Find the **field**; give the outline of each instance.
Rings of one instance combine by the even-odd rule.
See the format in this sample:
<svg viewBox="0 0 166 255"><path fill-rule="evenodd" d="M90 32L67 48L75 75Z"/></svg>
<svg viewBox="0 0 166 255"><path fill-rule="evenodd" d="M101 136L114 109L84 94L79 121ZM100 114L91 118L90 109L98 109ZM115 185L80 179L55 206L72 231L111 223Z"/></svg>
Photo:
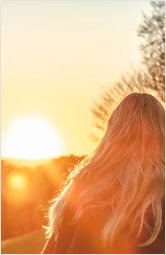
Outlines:
<svg viewBox="0 0 166 255"><path fill-rule="evenodd" d="M35 165L28 165L20 161L19 164L10 160L2 160L2 215L1 221L2 225L2 252L6 254L39 254L43 248L45 240L44 231L42 227L47 225L48 221L48 209L50 205L50 200L55 198L64 185L64 183L69 173L83 158L72 155L68 156L64 156L57 158L55 158L47 162L35 162Z"/></svg>
<svg viewBox="0 0 166 255"><path fill-rule="evenodd" d="M42 228L41 230L35 231L29 234L14 238L6 240L2 242L2 254L40 254L43 248L45 242L45 238L44 231Z"/></svg>

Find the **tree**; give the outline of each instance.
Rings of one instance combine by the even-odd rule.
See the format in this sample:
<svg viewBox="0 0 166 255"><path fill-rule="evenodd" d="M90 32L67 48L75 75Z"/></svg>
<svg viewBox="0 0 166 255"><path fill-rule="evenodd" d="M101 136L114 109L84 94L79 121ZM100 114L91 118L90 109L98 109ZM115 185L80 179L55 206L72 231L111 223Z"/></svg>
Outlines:
<svg viewBox="0 0 166 255"><path fill-rule="evenodd" d="M103 92L100 99L99 103L95 102L91 110L95 120L95 131L91 135L91 139L97 142L103 134L105 130L107 122L113 110L125 96L133 92L145 92L150 93L157 97L160 101L164 102L164 87L165 77L164 73L165 59L165 50L164 46L165 41L164 24L164 2L159 1L157 2L151 2L153 9L151 16L149 18L143 13L143 23L139 26L138 30L138 34L143 40L141 45L142 59L144 66L141 70L134 70L129 74L121 77L120 81L117 82L113 85L108 90Z"/></svg>
<svg viewBox="0 0 166 255"><path fill-rule="evenodd" d="M152 3L151 1L152 9L153 7L151 16L146 16L148 15L143 14L144 19L142 24L139 26L138 31L138 36L142 38L142 43L140 48L142 52L143 58L143 62L154 82L153 86L158 92L159 96L163 102L164 100L164 95L165 73L165 14L165 1L153 1Z"/></svg>

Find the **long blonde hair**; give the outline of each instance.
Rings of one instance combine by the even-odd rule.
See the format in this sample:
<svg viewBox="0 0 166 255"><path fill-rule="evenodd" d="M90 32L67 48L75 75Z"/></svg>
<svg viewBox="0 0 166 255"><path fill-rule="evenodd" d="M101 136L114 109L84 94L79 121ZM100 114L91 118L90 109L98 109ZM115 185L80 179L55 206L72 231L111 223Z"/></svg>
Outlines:
<svg viewBox="0 0 166 255"><path fill-rule="evenodd" d="M127 229L129 233L135 232L138 238L144 228L148 230L150 235L149 239L138 245L143 246L151 244L156 238L161 229L162 217L162 201L164 196L164 108L158 100L149 94L133 93L124 98L124 99L114 111L110 117L105 135L88 163L79 168L74 169L73 174L67 186L54 201L49 212L49 225L47 231L48 238L54 233L56 239L58 235L58 231L62 221L64 212L68 205L74 208L73 223L78 220L86 209L97 207L102 208L104 207L109 208L110 212L101 233L104 242L113 242L119 233ZM150 210L153 221L153 226L149 226L146 215Z"/></svg>

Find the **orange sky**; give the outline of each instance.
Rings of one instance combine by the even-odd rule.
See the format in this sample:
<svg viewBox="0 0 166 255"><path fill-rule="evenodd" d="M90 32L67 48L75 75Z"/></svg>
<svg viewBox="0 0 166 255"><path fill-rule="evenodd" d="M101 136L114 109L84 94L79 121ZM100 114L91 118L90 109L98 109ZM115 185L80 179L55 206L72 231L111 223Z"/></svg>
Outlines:
<svg viewBox="0 0 166 255"><path fill-rule="evenodd" d="M2 39L2 56L1 60L2 70L2 145L6 133L10 128L15 119L22 118L31 115L40 117L48 122L54 128L56 133L59 133L64 143L64 153L86 154L92 151L96 146L89 137L90 134L93 130L93 117L90 110L94 102L100 94L103 86L107 88L123 74L128 71L133 67L138 66L140 62L139 41L136 32L138 26L142 20L142 11L148 14L151 9L150 4L146 1L65 1L2 1L1 25Z"/></svg>

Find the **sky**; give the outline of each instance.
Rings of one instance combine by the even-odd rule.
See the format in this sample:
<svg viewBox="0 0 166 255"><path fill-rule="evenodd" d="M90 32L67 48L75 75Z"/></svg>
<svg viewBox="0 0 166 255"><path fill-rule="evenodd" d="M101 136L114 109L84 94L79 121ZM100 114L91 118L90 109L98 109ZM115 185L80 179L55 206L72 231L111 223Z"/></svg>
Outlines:
<svg viewBox="0 0 166 255"><path fill-rule="evenodd" d="M10 1L6 0L1 3L1 50L2 52L1 61L2 107L2 144L5 144L5 136L11 129L12 123L17 119L22 119L28 116L36 116L48 122L63 142L63 154L87 154L93 151L96 145L91 139L90 136L94 129L94 118L90 110L96 100L98 100L104 88L106 89L113 85L122 75L141 65L141 54L139 50L140 40L137 35L137 31L138 25L143 21L142 12L149 14L151 10L150 1L104 1L106 0L72 1L68 0L64 1ZM27 131L27 136L32 139L31 134ZM1 156L6 156L4 151Z"/></svg>

